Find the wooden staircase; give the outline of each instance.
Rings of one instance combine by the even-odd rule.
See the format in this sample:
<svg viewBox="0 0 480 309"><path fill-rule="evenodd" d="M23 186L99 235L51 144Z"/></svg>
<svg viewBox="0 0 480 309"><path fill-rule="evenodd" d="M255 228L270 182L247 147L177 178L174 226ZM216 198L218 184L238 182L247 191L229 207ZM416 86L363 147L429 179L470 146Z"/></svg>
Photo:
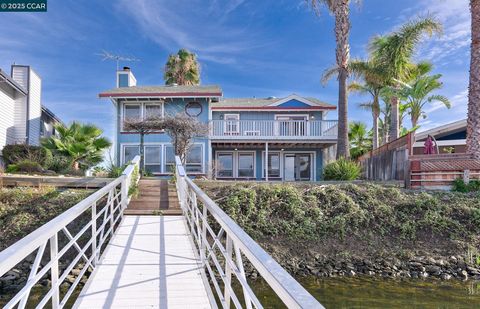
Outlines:
<svg viewBox="0 0 480 309"><path fill-rule="evenodd" d="M175 186L174 184L169 184L168 180L164 180L151 178L144 178L139 181L139 195L131 200L125 212L126 215L181 215L182 213L179 203Z"/></svg>

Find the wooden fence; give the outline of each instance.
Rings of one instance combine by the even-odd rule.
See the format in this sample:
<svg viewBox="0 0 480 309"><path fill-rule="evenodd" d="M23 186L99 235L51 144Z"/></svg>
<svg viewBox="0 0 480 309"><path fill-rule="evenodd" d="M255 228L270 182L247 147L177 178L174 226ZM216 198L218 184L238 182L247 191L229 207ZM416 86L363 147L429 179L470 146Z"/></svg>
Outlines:
<svg viewBox="0 0 480 309"><path fill-rule="evenodd" d="M395 180L404 180L409 178L409 156L411 155L414 136L414 133L410 133L405 136L383 145L378 148L367 153L359 158L358 161L362 167L362 175L364 179L384 181Z"/></svg>

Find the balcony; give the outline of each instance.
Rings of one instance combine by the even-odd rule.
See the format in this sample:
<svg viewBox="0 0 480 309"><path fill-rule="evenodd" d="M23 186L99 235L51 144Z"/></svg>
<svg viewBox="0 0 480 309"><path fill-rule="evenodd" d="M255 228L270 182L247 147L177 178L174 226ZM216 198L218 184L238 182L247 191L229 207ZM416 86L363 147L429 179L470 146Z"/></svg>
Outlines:
<svg viewBox="0 0 480 309"><path fill-rule="evenodd" d="M338 122L337 120L254 120L212 120L209 125L210 127L210 137L214 140L262 140L266 139L279 140L337 140Z"/></svg>

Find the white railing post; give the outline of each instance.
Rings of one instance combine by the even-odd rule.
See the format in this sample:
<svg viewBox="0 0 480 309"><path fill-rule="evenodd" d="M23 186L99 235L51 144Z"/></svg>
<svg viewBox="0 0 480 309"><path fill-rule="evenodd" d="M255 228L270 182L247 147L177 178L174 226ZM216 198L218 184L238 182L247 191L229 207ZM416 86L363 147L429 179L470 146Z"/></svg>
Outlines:
<svg viewBox="0 0 480 309"><path fill-rule="evenodd" d="M53 293L51 297L52 307L54 309L59 308L60 297L59 292L59 285L58 281L59 275L59 261L57 256L58 254L58 234L57 232L49 239L50 249L50 258L53 262L50 270L51 272L51 286Z"/></svg>
<svg viewBox="0 0 480 309"><path fill-rule="evenodd" d="M231 285L232 269L230 265L230 261L232 260L233 244L231 237L227 234L226 239L226 253L225 260L226 258L225 265L225 278L224 297L226 304L226 309L230 308L230 304L231 300L230 290L232 287Z"/></svg>
<svg viewBox="0 0 480 309"><path fill-rule="evenodd" d="M96 267L98 262L97 247L97 221L96 202L92 202L91 212L91 216L92 224L91 228L92 238L92 256L94 256L93 260L93 264L95 268Z"/></svg>
<svg viewBox="0 0 480 309"><path fill-rule="evenodd" d="M121 183L121 204L122 204L121 208L122 210L121 215L123 218L123 211L127 208L128 204L128 193L129 187L131 183L131 175L130 178L126 177L125 176Z"/></svg>
<svg viewBox="0 0 480 309"><path fill-rule="evenodd" d="M202 219L202 232L201 236L202 240L200 255L201 257L201 262L203 266L204 267L205 267L206 259L206 254L207 246L206 248L207 236L207 224L208 224L207 220L207 216L208 214L206 205L203 205L202 214L203 212Z"/></svg>

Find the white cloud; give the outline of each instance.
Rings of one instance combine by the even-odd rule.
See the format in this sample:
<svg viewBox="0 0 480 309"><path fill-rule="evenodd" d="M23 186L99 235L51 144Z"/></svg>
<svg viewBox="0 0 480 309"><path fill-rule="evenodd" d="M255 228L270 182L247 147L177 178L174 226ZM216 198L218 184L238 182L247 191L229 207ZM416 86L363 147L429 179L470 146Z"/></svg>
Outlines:
<svg viewBox="0 0 480 309"><path fill-rule="evenodd" d="M207 3L198 0L182 1L164 1L142 0L136 1L122 0L118 10L121 14L127 14L139 28L144 35L169 52L173 52L178 48L187 48L197 53L200 58L211 61L225 64L236 62L234 55L270 44L259 39L257 34L246 27L233 24L224 17L241 6L245 0L211 0Z"/></svg>

